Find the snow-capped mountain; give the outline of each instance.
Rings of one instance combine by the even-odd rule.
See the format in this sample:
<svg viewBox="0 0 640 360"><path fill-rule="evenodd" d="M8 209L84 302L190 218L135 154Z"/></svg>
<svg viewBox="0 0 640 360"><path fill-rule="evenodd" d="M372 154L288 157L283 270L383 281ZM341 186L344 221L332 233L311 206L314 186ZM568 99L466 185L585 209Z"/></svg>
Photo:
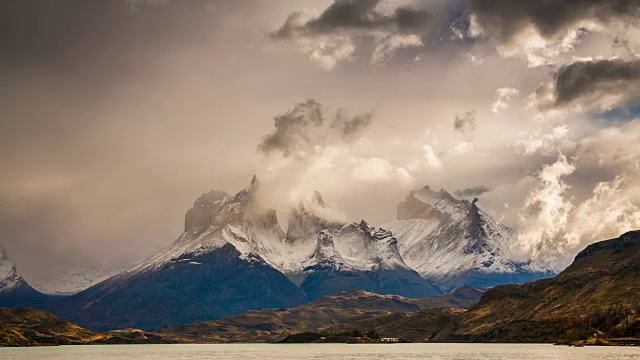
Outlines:
<svg viewBox="0 0 640 360"><path fill-rule="evenodd" d="M5 247L0 243L0 307L33 307L42 305L49 301L49 297L33 289L19 274L15 265L9 259Z"/></svg>
<svg viewBox="0 0 640 360"><path fill-rule="evenodd" d="M396 240L389 231L370 227L364 220L359 223L344 223L338 220L330 220L326 218L334 213L324 202L319 193L315 192L310 198L302 201L290 214L289 227L285 244L303 251L288 250L287 254L305 254L304 258L281 270L300 286L310 300L342 291L356 289L370 291L382 294L397 294L409 297L429 297L441 294L440 290L421 277L403 261L398 249Z"/></svg>
<svg viewBox="0 0 640 360"><path fill-rule="evenodd" d="M185 232L170 246L127 270L54 305L50 310L62 317L94 329L108 329L130 327L150 329L162 326L216 319L256 309L288 307L299 305L324 295L355 289L414 297L436 296L443 293L430 282L424 279L403 261L395 239L389 231L371 227L365 222L349 223L339 220L334 211L322 201L320 194L315 193L292 210L287 234L280 228L275 209L263 206L259 200L259 182L254 176L250 186L233 196L217 191L203 194L185 214Z"/></svg>
<svg viewBox="0 0 640 360"><path fill-rule="evenodd" d="M164 250L126 271L59 303L50 310L57 315L94 329L108 329L132 327L147 329L221 318L251 310L297 306L307 302L304 293L271 264L262 254L278 257L279 249L277 245L284 242L285 235L278 223L274 209L264 208L256 200L258 183L255 177L249 187L230 197L218 192L204 194L186 214L186 230L174 243Z"/></svg>
<svg viewBox="0 0 640 360"><path fill-rule="evenodd" d="M216 319L256 309L290 307L345 290L364 290L384 294L396 294L408 297L430 297L463 285L479 287L530 280L551 275L547 270L510 260L507 251L512 231L493 220L472 202L455 199L445 191L435 192L427 188L413 192L398 207L398 219L383 228L375 228L364 222L346 222L331 209L316 191L291 210L286 234L281 228L274 208L266 207L259 201L260 187L255 176L249 186L233 196L217 191L208 192L199 197L185 215L185 231L176 241L163 250L125 271L47 308L57 315L94 329L108 329L133 327L146 329Z"/></svg>
<svg viewBox="0 0 640 360"><path fill-rule="evenodd" d="M5 247L0 243L0 293L5 293L10 292L17 287L18 287L22 279L18 274L15 266L9 259L7 255Z"/></svg>
<svg viewBox="0 0 640 360"><path fill-rule="evenodd" d="M456 199L445 190L433 191L427 186L419 190L411 192L397 207L397 220L382 226L388 229L396 236L401 254L405 262L419 273L423 277L431 280L442 289L446 291L465 285L476 287L486 287L509 283L519 283L551 276L555 274L552 270L531 264L511 260L509 252L509 245L512 240L512 230L498 223L476 206L477 198L472 201Z"/></svg>

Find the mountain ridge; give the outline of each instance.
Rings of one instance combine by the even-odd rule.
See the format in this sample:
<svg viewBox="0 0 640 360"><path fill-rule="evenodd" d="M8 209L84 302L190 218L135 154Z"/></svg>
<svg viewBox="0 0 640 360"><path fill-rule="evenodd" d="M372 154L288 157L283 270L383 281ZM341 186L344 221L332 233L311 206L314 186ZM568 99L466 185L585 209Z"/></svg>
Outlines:
<svg viewBox="0 0 640 360"><path fill-rule="evenodd" d="M399 217L413 218L409 222L419 221L410 231L417 230L418 235L416 244L408 243L404 233L371 226L364 220L353 222L342 220L337 211L327 204L316 190L291 209L288 229L285 233L280 226L275 208L264 205L260 198L261 184L255 175L248 186L232 196L216 189L200 195L185 213L185 231L169 246L128 269L71 297L37 306L90 328L99 330L132 327L148 330L153 328L227 317L247 311L273 307L291 307L346 290L358 289L383 294L395 294L411 298L432 297L446 292L436 285L437 280L445 291L468 284L492 285L514 279L502 277L494 281L469 282L469 276L443 280L417 271L421 267L412 266L410 254L417 256L412 260L449 262L451 266L465 266L464 261L474 266L483 258L490 257L501 242L506 242L505 230L476 206L476 201L458 200L444 190L432 191L428 186L411 193L398 209ZM443 235L454 234L456 249L462 256L448 258L421 251L411 253L405 250L417 244L423 246L442 241L442 237L429 237L434 230L445 229ZM485 281L493 274L481 271L474 275Z"/></svg>

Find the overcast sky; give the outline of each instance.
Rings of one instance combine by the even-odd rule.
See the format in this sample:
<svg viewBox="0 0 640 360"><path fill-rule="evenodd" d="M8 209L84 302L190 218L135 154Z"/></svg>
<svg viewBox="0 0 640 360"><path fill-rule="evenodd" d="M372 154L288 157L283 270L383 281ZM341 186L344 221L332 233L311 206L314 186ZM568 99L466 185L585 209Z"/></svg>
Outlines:
<svg viewBox="0 0 640 360"><path fill-rule="evenodd" d="M394 218L397 203L411 190L426 185L468 197L480 196L479 207L515 230L514 252L562 268L585 245L640 226L640 2L624 0L574 0L552 1L472 0L468 1L288 0L179 1L165 0L10 0L0 3L0 80L0 239L26 278L45 274L51 266L113 266L130 263L171 243L182 231L185 212L200 194L214 188L233 194L248 185L254 172L262 181L266 200L274 204L285 227L287 207L315 189L349 220L365 219L378 226Z"/></svg>

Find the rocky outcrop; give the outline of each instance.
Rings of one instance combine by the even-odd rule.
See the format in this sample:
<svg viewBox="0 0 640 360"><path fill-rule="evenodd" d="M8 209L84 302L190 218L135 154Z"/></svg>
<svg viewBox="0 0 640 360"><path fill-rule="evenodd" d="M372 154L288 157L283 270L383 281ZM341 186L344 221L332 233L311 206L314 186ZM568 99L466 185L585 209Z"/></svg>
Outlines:
<svg viewBox="0 0 640 360"><path fill-rule="evenodd" d="M210 192L204 193L194 202L194 206L186 212L185 219L185 231L192 230L200 230L209 226L214 218L215 211L221 207L225 200L230 197L222 191L212 190Z"/></svg>

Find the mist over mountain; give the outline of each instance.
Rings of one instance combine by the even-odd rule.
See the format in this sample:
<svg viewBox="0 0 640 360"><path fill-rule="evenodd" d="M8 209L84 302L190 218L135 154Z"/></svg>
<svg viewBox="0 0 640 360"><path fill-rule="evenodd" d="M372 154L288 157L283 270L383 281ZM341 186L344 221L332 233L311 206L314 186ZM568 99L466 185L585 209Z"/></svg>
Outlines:
<svg viewBox="0 0 640 360"><path fill-rule="evenodd" d="M553 270L510 258L509 247L513 244L510 230L496 222L476 206L476 201L458 200L445 191L435 192L428 187L412 192L398 206L398 219L379 229L363 221L349 222L336 215L341 213L326 203L319 192L312 192L289 211L287 232L282 230L275 208L268 206L262 196L264 189L255 175L248 186L233 196L214 190L201 194L184 216L184 232L173 244L131 267L67 297L51 298L36 291L19 275L14 266L3 256L7 275L0 290L7 293L6 307L35 306L91 329L102 330L129 328L152 329L223 318L252 310L293 307L344 291L359 290L386 295L398 295L410 298L431 298L464 286L486 287L552 276ZM49 293L62 294L69 286L62 284L51 289Z"/></svg>

